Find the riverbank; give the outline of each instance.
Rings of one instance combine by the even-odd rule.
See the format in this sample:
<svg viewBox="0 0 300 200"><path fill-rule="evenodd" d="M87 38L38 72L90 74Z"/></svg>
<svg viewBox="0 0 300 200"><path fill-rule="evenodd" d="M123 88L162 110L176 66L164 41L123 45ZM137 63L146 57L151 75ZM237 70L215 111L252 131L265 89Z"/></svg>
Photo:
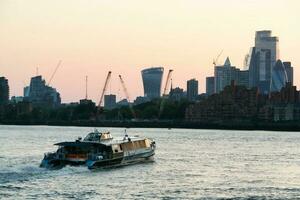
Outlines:
<svg viewBox="0 0 300 200"><path fill-rule="evenodd" d="M20 120L18 121L4 121L0 122L0 124L7 125L38 125L61 126L74 126L97 127L116 127L139 128L174 128L197 129L208 129L231 130L259 130L282 131L300 131L300 122L293 121L291 122L261 122L239 121L228 121L206 122L195 122L179 120L165 120L161 121L157 120L129 121L92 121L91 120L81 121L28 121Z"/></svg>

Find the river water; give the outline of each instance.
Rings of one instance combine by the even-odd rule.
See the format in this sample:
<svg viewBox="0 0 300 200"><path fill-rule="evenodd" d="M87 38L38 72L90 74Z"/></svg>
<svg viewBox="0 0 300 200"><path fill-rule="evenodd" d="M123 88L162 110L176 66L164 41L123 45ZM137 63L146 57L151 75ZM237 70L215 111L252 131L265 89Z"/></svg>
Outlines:
<svg viewBox="0 0 300 200"><path fill-rule="evenodd" d="M79 136L83 137L94 128L84 127L58 127L36 126L0 126L0 199L233 199L300 199L300 132L242 131L169 129L128 129L127 134L132 135L138 134L156 139L157 148L154 162L115 168L90 171L85 167L66 167L60 170L49 170L38 168L45 152L57 150L53 143L69 140L74 140ZM115 136L124 136L124 128L99 128L98 131L110 131Z"/></svg>

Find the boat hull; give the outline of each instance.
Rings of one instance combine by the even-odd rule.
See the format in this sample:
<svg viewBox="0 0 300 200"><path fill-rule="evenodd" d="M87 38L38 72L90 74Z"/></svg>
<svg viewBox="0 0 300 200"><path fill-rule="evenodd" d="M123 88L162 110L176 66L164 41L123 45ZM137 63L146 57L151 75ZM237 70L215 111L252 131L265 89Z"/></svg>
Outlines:
<svg viewBox="0 0 300 200"><path fill-rule="evenodd" d="M83 159L77 160L70 160L55 158L51 158L45 157L42 161L40 165L41 168L54 169L60 169L67 165L74 166L86 165L86 160L81 160Z"/></svg>
<svg viewBox="0 0 300 200"><path fill-rule="evenodd" d="M124 156L111 159L99 160L96 161L92 160L88 160L86 163L88 169L93 169L110 167L121 166L139 163L139 162L143 162L152 160L152 159L155 154L154 148L149 151L143 152L130 155L124 155Z"/></svg>

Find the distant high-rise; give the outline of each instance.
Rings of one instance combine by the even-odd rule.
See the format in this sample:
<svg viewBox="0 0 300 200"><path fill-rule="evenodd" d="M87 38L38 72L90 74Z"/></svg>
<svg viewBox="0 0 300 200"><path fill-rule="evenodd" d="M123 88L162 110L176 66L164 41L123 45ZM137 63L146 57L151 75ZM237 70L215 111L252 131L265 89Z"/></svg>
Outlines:
<svg viewBox="0 0 300 200"><path fill-rule="evenodd" d="M263 30L265 31L258 31L256 32L255 41L255 46L257 53L261 53L260 62L261 63L260 70L260 80L264 80L270 77L269 66L268 59L270 59L270 63L271 67L274 67L276 62L279 58L278 41L279 41L278 37L272 36L272 31L268 30ZM269 55L265 55L269 53L271 54Z"/></svg>
<svg viewBox="0 0 300 200"><path fill-rule="evenodd" d="M259 54L256 54L256 49L257 48L253 47L250 49L249 58L249 67L248 65L249 71L249 86L250 88L258 86L259 82Z"/></svg>
<svg viewBox="0 0 300 200"><path fill-rule="evenodd" d="M293 67L291 66L291 62L283 62L283 66L284 65L287 76L288 82L292 83L290 84L293 85Z"/></svg>
<svg viewBox="0 0 300 200"><path fill-rule="evenodd" d="M275 65L272 71L271 89L272 92L276 91L280 91L284 86L285 88L286 83L288 82L288 78L285 69L285 67L281 61L282 60L278 60Z"/></svg>
<svg viewBox="0 0 300 200"><path fill-rule="evenodd" d="M244 86L248 88L249 86L249 70L241 70L237 69L237 74L235 75L237 75L236 79L237 85Z"/></svg>
<svg viewBox="0 0 300 200"><path fill-rule="evenodd" d="M242 71L234 66L232 66L230 61L228 57L227 58L225 61L224 65L220 66L215 66L214 73L215 74L214 79L214 92L217 93L221 92L225 87L231 84L231 81L233 81L238 85L242 85L246 87L249 87L249 72L248 70L244 70Z"/></svg>
<svg viewBox="0 0 300 200"><path fill-rule="evenodd" d="M142 70L141 74L142 74L143 83L144 91L144 96L150 99L159 98L161 95L161 90L162 78L164 70L164 68L162 67L157 67L153 68L149 68Z"/></svg>
<svg viewBox="0 0 300 200"><path fill-rule="evenodd" d="M251 48L249 56L250 56L249 69L249 75L250 87L258 86L262 93L269 93L272 75L272 71L279 56L278 43L278 37L271 36L272 32L269 30L264 30L262 31L257 31L255 38L255 47Z"/></svg>
<svg viewBox="0 0 300 200"><path fill-rule="evenodd" d="M116 95L111 94L109 95L105 95L104 98L104 108L108 109L112 109L116 107Z"/></svg>
<svg viewBox="0 0 300 200"><path fill-rule="evenodd" d="M7 104L9 101L9 89L8 80L4 77L0 77L0 104Z"/></svg>
<svg viewBox="0 0 300 200"><path fill-rule="evenodd" d="M206 95L211 95L215 93L215 87L214 85L215 79L212 75L212 77L206 77Z"/></svg>
<svg viewBox="0 0 300 200"><path fill-rule="evenodd" d="M32 77L31 80L29 88L29 96L25 99L27 99L35 106L46 106L55 107L61 104L61 100L60 95L55 89L51 87L46 85L45 80L42 79L42 76L35 76L37 77Z"/></svg>
<svg viewBox="0 0 300 200"><path fill-rule="evenodd" d="M236 68L233 66L231 66L231 63L228 57L227 58L225 61L224 65L220 66L215 66L214 70L215 84L214 82L215 89L213 90L217 93L221 92L225 87L225 86L230 85L230 84L232 80L236 80Z"/></svg>
<svg viewBox="0 0 300 200"><path fill-rule="evenodd" d="M23 92L23 96L25 97L29 97L30 88L31 87L28 86L24 87Z"/></svg>
<svg viewBox="0 0 300 200"><path fill-rule="evenodd" d="M190 79L192 80L188 80L187 83L187 99L190 101L195 101L197 99L198 95L198 81L195 79Z"/></svg>

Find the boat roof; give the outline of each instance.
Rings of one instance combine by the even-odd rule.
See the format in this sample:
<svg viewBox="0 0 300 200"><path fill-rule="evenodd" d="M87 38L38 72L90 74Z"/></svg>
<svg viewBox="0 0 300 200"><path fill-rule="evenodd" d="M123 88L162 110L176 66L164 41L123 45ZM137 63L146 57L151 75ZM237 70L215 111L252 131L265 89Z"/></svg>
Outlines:
<svg viewBox="0 0 300 200"><path fill-rule="evenodd" d="M134 136L130 137L122 137L108 139L99 141L100 142L94 141L77 141L71 142L65 141L67 142L62 142L54 144L54 145L61 146L66 146L81 147L85 147L93 145L96 146L110 146L112 145L125 143L129 141L129 139L127 138L130 138L130 141L138 141L146 139L147 138L142 137Z"/></svg>
<svg viewBox="0 0 300 200"><path fill-rule="evenodd" d="M80 147L84 147L93 145L94 146L108 146L99 142L81 141L76 141L74 142L62 142L54 144L54 145L61 146L65 146Z"/></svg>
<svg viewBox="0 0 300 200"><path fill-rule="evenodd" d="M104 145L108 146L116 144L120 144L125 143L129 141L128 138L130 138L131 141L138 141L146 139L145 137L131 136L132 137L119 137L107 140L103 140L99 143L106 144Z"/></svg>
<svg viewBox="0 0 300 200"><path fill-rule="evenodd" d="M132 136L129 137L127 134L123 137L119 137L113 138L110 133L111 132L99 132L99 131L95 129L94 132L89 132L85 138L82 141L80 137L79 140L73 141L67 141L54 144L54 145L61 146L66 146L81 147L85 147L93 145L96 146L110 146L112 145L126 143L130 141L138 141L148 139L144 137L139 137L138 135Z"/></svg>

